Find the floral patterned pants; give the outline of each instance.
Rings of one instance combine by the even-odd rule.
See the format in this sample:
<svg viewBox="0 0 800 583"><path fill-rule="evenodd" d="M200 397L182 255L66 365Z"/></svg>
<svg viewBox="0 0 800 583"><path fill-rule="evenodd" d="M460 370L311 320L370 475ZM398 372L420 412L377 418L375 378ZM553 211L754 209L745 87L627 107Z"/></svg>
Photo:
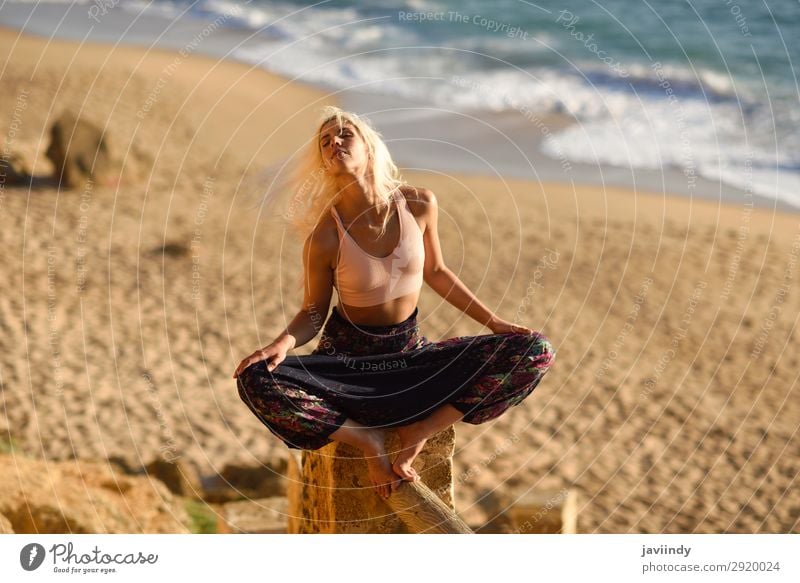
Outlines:
<svg viewBox="0 0 800 583"><path fill-rule="evenodd" d="M548 339L538 332L533 334L511 333L456 337L433 343L421 335L417 321L418 309L405 321L392 326L373 326L355 325L342 316L334 307L315 350L308 356L289 356L270 372L263 361L251 365L237 377L238 394L258 419L290 448L314 450L331 442L330 436L349 418L369 427L388 427L404 425L426 417L446 402L464 414L463 422L478 424L498 417L510 407L518 405L533 391L554 361L555 353Z"/></svg>

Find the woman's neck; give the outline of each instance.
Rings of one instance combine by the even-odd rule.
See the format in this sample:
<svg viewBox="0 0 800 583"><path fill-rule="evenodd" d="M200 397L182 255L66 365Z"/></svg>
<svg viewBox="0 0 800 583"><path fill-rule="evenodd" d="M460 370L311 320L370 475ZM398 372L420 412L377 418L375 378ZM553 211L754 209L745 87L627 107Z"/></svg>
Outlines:
<svg viewBox="0 0 800 583"><path fill-rule="evenodd" d="M360 219L365 220L371 225L380 224L389 211L389 207L367 182L365 177L357 177L349 175L339 180L337 185L341 197L338 206L349 217L354 221Z"/></svg>

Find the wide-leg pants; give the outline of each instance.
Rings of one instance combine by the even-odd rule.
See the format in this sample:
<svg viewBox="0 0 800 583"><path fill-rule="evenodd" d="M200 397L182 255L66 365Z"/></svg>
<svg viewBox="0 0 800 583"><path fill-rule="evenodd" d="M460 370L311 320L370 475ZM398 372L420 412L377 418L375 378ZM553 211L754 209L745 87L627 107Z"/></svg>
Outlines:
<svg viewBox="0 0 800 583"><path fill-rule="evenodd" d="M554 361L555 353L548 338L538 332L533 334L511 333L456 337L432 343L421 334L417 321L418 309L404 322L388 326L354 325L334 308L324 327L317 347L310 355L288 356L271 372L263 361L251 365L237 376L238 394L258 419L290 448L314 450L331 442L330 436L349 418L364 425L383 428L404 425L426 417L439 407L448 403L464 414L463 422L479 424L498 417L510 407L518 405L533 391Z"/></svg>

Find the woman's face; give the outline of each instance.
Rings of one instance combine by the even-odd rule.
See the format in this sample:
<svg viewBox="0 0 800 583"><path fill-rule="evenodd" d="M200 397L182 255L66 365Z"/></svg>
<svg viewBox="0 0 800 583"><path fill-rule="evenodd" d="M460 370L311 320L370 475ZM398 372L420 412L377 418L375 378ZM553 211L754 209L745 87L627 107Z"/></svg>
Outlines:
<svg viewBox="0 0 800 583"><path fill-rule="evenodd" d="M365 166L368 160L368 153L366 145L358 132L350 122L345 121L341 127L335 119L327 123L321 128L319 136L319 146L324 166L329 173L336 174L354 174Z"/></svg>

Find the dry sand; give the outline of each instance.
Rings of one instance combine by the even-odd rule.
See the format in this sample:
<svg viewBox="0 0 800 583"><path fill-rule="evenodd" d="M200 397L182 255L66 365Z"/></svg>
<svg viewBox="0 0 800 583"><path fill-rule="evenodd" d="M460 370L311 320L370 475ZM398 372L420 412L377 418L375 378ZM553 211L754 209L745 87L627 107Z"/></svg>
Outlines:
<svg viewBox="0 0 800 583"><path fill-rule="evenodd" d="M206 475L231 462L252 463L286 456L286 450L241 403L230 375L240 359L275 336L298 309L299 245L247 207L243 200L266 165L281 160L310 137L318 107L333 98L244 65L161 51L50 41L2 30L2 131L8 151L21 153L42 177L52 172L45 153L51 121L68 107L107 129L115 153L128 161L131 177L121 186L96 184L90 191L61 191L43 177L32 190L5 188L0 201L4 255L0 302L0 378L3 400L0 434L14 439L28 452L48 459L124 457L132 464L145 464L159 456L185 459ZM800 512L797 477L800 460L797 333L800 215L627 191L436 173L405 173L409 183L433 188L441 204L441 237L446 260L478 297L503 317L544 331L559 351L554 367L528 401L493 423L457 427L457 507L470 522L488 519L500 494L569 486L580 494L579 527L582 532L799 532ZM423 332L432 339L489 332L425 288L419 303ZM184 245L186 253L167 257L152 252L166 243Z"/></svg>

